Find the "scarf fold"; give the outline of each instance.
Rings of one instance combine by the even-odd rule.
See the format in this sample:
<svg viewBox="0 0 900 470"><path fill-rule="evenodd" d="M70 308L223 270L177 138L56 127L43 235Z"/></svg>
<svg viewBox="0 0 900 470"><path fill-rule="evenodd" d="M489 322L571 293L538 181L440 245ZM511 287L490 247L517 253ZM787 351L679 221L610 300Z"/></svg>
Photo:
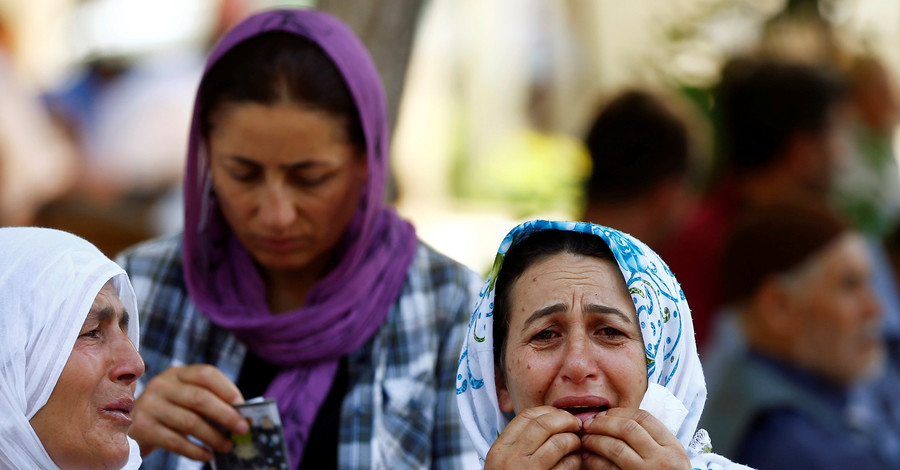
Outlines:
<svg viewBox="0 0 900 470"><path fill-rule="evenodd" d="M130 283L124 271L87 241L68 233L51 229L23 227L0 228L0 418L0 468L24 469L28 468L57 469L30 424L30 420L48 401L71 354L77 338L96 296L104 285L111 279L130 318L127 335L137 348L139 339L139 325L136 300ZM137 469L142 461L136 442L129 438L129 459L123 469Z"/></svg>
<svg viewBox="0 0 900 470"><path fill-rule="evenodd" d="M463 423L482 461L508 421L499 408L494 375L493 338L493 306L495 295L495 282L507 253L511 247L533 233L542 230L572 231L595 235L604 240L614 255L635 306L641 329L647 363L648 389L640 407L652 414L674 433L685 448L695 469L747 468L709 452L709 436L697 427L706 399L706 386L697 351L689 308L682 290L669 268L655 252L635 238L611 228L584 222L562 222L533 220L513 228L501 243L490 274L481 291L480 299L471 319L459 361L456 379L457 401Z"/></svg>
<svg viewBox="0 0 900 470"><path fill-rule="evenodd" d="M401 291L418 242L412 226L383 204L388 158L388 127L385 97L378 73L364 46L342 22L324 13L308 10L272 10L249 17L226 34L209 56L204 77L219 59L238 44L263 32L282 31L303 37L320 46L341 72L357 105L365 137L368 163L368 181L359 205L338 248L341 257L336 267L310 289L304 308L274 316L267 307L264 283L251 257L231 231L211 193L208 158L200 131L200 104L195 101L184 184L185 201L184 270L188 291L194 304L215 324L231 331L257 355L281 368L265 394L279 402L293 468L299 466L309 431L331 387L340 359L363 346L380 328Z"/></svg>

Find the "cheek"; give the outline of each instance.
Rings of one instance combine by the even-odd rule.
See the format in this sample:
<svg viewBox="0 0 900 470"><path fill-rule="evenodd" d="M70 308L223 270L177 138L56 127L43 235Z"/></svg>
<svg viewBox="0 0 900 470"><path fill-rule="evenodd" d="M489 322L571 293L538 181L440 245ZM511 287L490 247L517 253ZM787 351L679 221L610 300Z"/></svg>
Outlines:
<svg viewBox="0 0 900 470"><path fill-rule="evenodd" d="M646 361L643 351L643 343L631 345L623 352L626 357L619 356L619 360L611 362L608 376L612 378L620 400L620 406L632 408L637 408L642 400L647 388L647 374Z"/></svg>
<svg viewBox="0 0 900 470"><path fill-rule="evenodd" d="M551 358L522 351L522 352L510 354L507 359L506 376L510 395L518 412L523 409L543 404L543 398L554 378L559 367L555 367L555 361Z"/></svg>
<svg viewBox="0 0 900 470"><path fill-rule="evenodd" d="M243 214L249 211L253 205L253 196L251 192L239 188L233 183L228 181L218 182L220 180L214 177L214 182L213 187L217 204L228 222L233 226L240 225L236 223Z"/></svg>

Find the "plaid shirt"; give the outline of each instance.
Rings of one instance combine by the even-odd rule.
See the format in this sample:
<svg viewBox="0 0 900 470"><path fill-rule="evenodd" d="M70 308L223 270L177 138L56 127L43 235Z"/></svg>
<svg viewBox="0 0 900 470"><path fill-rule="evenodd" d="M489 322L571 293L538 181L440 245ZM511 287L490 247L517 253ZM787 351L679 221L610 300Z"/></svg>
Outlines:
<svg viewBox="0 0 900 470"><path fill-rule="evenodd" d="M340 469L373 468L478 468L479 462L461 422L455 398L455 376L462 340L482 282L475 273L420 242L405 285L380 331L360 349L347 358L349 380L347 393L342 402L338 460ZM228 331L215 325L194 306L187 293L182 271L182 240L179 235L143 243L124 252L116 259L129 275L137 296L141 322L141 352L146 364L146 372L138 386L139 392L146 381L170 367L198 363L215 364L232 382L237 380L247 348ZM159 450L144 460L143 468L199 469L203 464Z"/></svg>

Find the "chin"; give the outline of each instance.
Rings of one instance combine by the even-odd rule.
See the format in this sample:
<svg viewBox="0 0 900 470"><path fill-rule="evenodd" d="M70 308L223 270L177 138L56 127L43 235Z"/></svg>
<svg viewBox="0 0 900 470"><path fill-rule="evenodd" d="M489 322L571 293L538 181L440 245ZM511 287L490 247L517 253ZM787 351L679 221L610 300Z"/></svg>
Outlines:
<svg viewBox="0 0 900 470"><path fill-rule="evenodd" d="M881 345L880 345L866 355L858 364L862 364L862 367L857 367L858 374L857 381L863 381L873 378L881 373L885 367L886 357L885 348Z"/></svg>
<svg viewBox="0 0 900 470"><path fill-rule="evenodd" d="M255 261L264 269L279 270L295 270L305 268L309 263L308 257L300 255L290 254L286 254L282 255L270 253L262 253L254 256Z"/></svg>
<svg viewBox="0 0 900 470"><path fill-rule="evenodd" d="M128 461L130 449L126 438L123 436L121 440L121 444L117 443L113 447L109 449L109 453L104 458L105 468L119 469L125 466Z"/></svg>

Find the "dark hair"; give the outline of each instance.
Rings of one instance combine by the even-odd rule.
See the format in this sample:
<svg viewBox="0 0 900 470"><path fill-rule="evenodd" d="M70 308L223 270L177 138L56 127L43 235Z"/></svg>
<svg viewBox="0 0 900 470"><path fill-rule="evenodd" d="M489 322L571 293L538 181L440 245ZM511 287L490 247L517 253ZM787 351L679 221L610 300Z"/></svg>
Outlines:
<svg viewBox="0 0 900 470"><path fill-rule="evenodd" d="M607 104L594 121L585 139L585 143L593 164L593 169L586 185L586 194L589 201L624 202L643 194L670 176L687 174L690 149L688 130L682 120L649 93L633 90L622 93Z"/></svg>
<svg viewBox="0 0 900 470"><path fill-rule="evenodd" d="M851 230L851 226L824 203L817 200L798 199L759 206L748 210L736 223L734 230L725 241L720 264L718 280L723 303L738 304L753 297L760 286L770 277L787 273L800 266L832 241Z"/></svg>
<svg viewBox="0 0 900 470"><path fill-rule="evenodd" d="M770 165L792 136L799 132L822 133L826 128L830 111L846 95L847 89L845 81L831 69L783 62L742 60L729 64L723 72L723 78L719 86L717 104L720 121L721 150L729 160L726 166L736 171L743 171L761 169Z"/></svg>
<svg viewBox="0 0 900 470"><path fill-rule="evenodd" d="M215 124L216 113L227 103L256 103L269 105L284 102L294 103L314 110L327 112L344 121L348 141L365 151L365 139L356 103L341 73L333 62L318 45L305 38L287 32L268 32L249 38L228 51L214 64L201 83L199 93L201 131L206 140Z"/></svg>
<svg viewBox="0 0 900 470"><path fill-rule="evenodd" d="M506 254L501 268L497 276L493 311L494 323L493 332L495 365L502 368L505 361L505 349L508 333L510 313L510 294L514 284L528 267L547 257L562 253L566 253L609 260L616 264L614 255L604 240L597 236L585 233L557 230L541 230L533 233L512 246Z"/></svg>

